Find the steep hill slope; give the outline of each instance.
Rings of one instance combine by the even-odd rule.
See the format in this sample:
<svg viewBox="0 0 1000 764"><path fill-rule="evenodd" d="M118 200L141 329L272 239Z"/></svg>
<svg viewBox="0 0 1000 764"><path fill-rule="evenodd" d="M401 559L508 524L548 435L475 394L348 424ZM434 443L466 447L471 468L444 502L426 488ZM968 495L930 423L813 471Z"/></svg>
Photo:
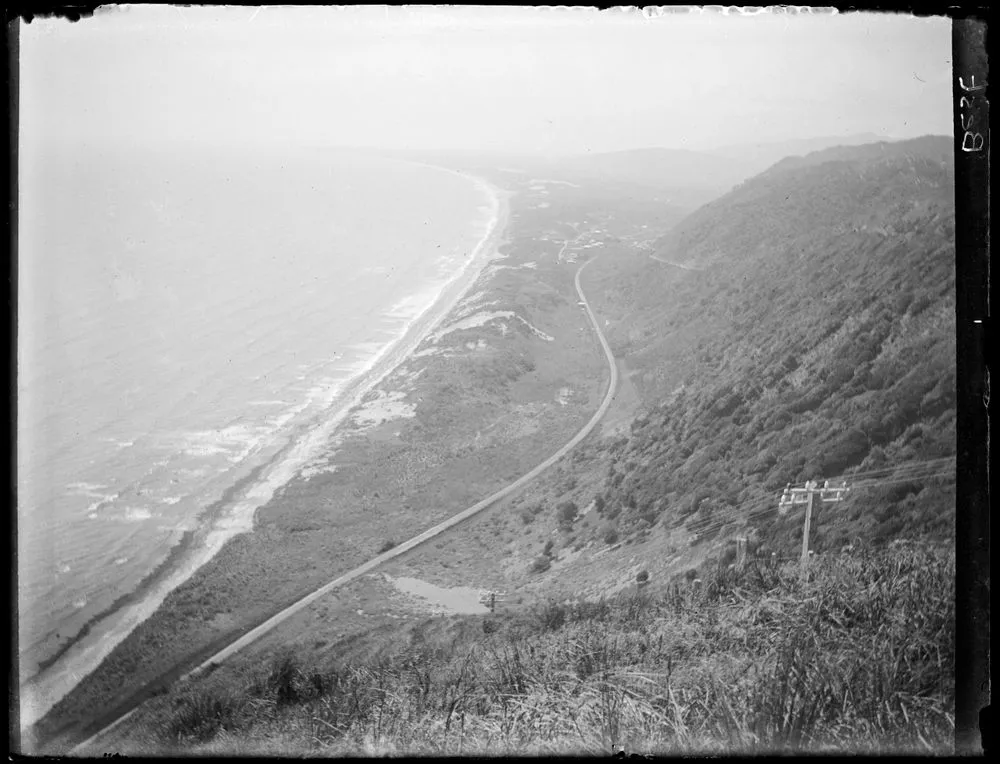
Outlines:
<svg viewBox="0 0 1000 764"><path fill-rule="evenodd" d="M613 345L634 371L633 379L648 408L618 449L602 494L605 515L624 532L659 523L709 535L743 523L749 511L774 507L784 484L927 461L955 453L954 229L953 176L950 139L933 137L898 143L837 148L782 162L689 216L657 243L654 259L594 271L602 307L619 317L609 332ZM856 537L878 542L901 536L947 537L953 530L953 493L946 479L899 481L889 472L882 485L857 492L847 503L822 508L814 536L816 549L835 548ZM783 519L771 511L754 522L765 540L791 551L801 528L801 513Z"/></svg>
<svg viewBox="0 0 1000 764"><path fill-rule="evenodd" d="M802 155L829 149L848 148L878 141L879 137L872 134L805 138L791 141L738 145L703 151L657 147L591 154L547 160L548 171L567 178L628 184L645 189L656 189L663 193L665 201L692 209L719 197L741 182L765 170L780 161L804 159Z"/></svg>
<svg viewBox="0 0 1000 764"><path fill-rule="evenodd" d="M872 133L863 133L844 136L829 136L806 138L772 142L739 144L708 150L707 153L721 157L738 160L753 169L754 174L760 172L786 157L800 156L838 146L853 146L887 140L883 137Z"/></svg>

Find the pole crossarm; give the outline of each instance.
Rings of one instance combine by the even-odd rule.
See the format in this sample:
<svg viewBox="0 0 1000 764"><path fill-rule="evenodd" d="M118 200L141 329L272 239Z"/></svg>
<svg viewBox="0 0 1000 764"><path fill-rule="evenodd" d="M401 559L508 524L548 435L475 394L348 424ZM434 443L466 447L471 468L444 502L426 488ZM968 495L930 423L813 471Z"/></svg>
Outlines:
<svg viewBox="0 0 1000 764"><path fill-rule="evenodd" d="M817 481L808 481L803 488L793 488L788 484L779 500L779 512L784 515L792 505L807 504L812 496L817 495L823 502L836 502L843 501L846 494L850 489L844 480L840 485L831 486L827 479L820 487Z"/></svg>
<svg viewBox="0 0 1000 764"><path fill-rule="evenodd" d="M830 486L828 479L824 483L823 487L819 489L821 500L827 502L836 502L843 501L845 497L844 494L851 490L846 481L842 481L839 486Z"/></svg>

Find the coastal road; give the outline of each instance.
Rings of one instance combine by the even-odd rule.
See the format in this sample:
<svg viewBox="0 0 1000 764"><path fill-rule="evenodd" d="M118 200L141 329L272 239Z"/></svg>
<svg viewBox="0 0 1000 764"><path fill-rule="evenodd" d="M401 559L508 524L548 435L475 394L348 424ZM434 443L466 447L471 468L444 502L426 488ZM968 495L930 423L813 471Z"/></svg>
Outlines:
<svg viewBox="0 0 1000 764"><path fill-rule="evenodd" d="M650 258L659 262L686 270L691 271L700 271L704 270L704 267L698 267L687 265L664 259L653 252L653 248L649 242L643 242L634 246L641 251L648 252Z"/></svg>
<svg viewBox="0 0 1000 764"><path fill-rule="evenodd" d="M693 271L701 271L705 269L666 260L651 253L650 257L656 261L686 270Z"/></svg>
<svg viewBox="0 0 1000 764"><path fill-rule="evenodd" d="M182 681L220 663L257 640L277 626L332 591L360 577L382 564L400 556L455 526L516 492L556 463L588 436L606 413L614 399L618 382L618 372L612 352L580 284L580 275L593 259L579 267L575 276L575 288L604 352L610 372L610 379L607 391L598 409L588 422L560 449L517 480L468 508L331 581L282 610L222 649L181 677ZM80 753L135 712L136 707L71 750L71 755Z"/></svg>

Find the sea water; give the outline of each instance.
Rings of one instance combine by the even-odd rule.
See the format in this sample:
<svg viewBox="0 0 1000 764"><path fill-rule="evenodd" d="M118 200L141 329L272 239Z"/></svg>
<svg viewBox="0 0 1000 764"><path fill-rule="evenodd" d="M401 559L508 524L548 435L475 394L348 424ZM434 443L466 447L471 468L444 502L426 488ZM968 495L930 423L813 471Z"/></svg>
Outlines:
<svg viewBox="0 0 1000 764"><path fill-rule="evenodd" d="M445 284L461 270L494 221L497 207L484 188L453 172L383 158L284 146L249 149L175 146L44 146L21 152L18 278L17 476L19 656L23 682L97 615L113 622L111 606L165 561L186 530L197 528L210 504L295 437L324 421L339 393L373 364L437 298ZM91 667L55 666L64 675Z"/></svg>

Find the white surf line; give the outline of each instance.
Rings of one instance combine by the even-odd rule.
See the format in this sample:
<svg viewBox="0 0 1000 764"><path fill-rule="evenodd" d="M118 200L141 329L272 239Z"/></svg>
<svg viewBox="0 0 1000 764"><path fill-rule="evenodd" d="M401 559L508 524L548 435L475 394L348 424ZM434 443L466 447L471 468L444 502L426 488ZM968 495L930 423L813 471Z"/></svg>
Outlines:
<svg viewBox="0 0 1000 764"><path fill-rule="evenodd" d="M605 354L610 370L610 384L601 405L592 417L575 436L555 453L517 480L463 511L344 574L290 605L180 677L180 681L184 681L223 661L249 645L281 623L332 591L360 577L381 564L397 557L442 533L515 492L553 465L586 438L606 413L614 398L618 380L618 371L609 345L580 285L580 276L584 268L591 263L593 259L578 268L575 278L575 287ZM78 753L118 725L139 708L137 707L72 749L69 754Z"/></svg>

